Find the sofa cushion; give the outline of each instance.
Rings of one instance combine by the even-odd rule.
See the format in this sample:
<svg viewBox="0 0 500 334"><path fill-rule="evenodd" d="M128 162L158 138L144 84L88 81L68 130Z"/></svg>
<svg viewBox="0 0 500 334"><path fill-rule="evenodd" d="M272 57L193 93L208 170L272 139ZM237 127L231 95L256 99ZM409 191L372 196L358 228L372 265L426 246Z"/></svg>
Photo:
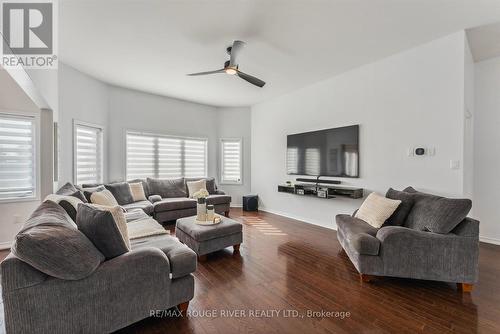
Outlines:
<svg viewBox="0 0 500 334"><path fill-rule="evenodd" d="M215 178L211 177L207 177L209 178L187 178L185 179L186 183L188 182L197 181L203 179L206 181L206 188L210 195L211 194L215 194L217 190L217 187L215 182ZM188 189L185 190L188 192Z"/></svg>
<svg viewBox="0 0 500 334"><path fill-rule="evenodd" d="M119 205L113 195L109 190L105 189L104 190L92 193L90 199L91 199L91 203L100 205L104 206L108 206L112 207L117 206Z"/></svg>
<svg viewBox="0 0 500 334"><path fill-rule="evenodd" d="M141 209L147 214L150 215L153 213L153 204L150 202L146 200L144 201L140 201L128 204L121 206L124 208L128 211L128 210Z"/></svg>
<svg viewBox="0 0 500 334"><path fill-rule="evenodd" d="M205 179L201 179L197 181L186 181L186 185L188 190L188 197L193 198L195 193L203 189L207 190L206 189L206 181Z"/></svg>
<svg viewBox="0 0 500 334"><path fill-rule="evenodd" d="M159 212L177 210L193 208L197 208L196 207L197 200L183 197L178 198L165 198L160 201L156 202L153 204L155 212Z"/></svg>
<svg viewBox="0 0 500 334"><path fill-rule="evenodd" d="M355 216L356 217L363 220L374 227L379 228L383 225L386 220L393 214L401 202L400 200L394 200L386 198L374 192L370 193L356 213Z"/></svg>
<svg viewBox="0 0 500 334"><path fill-rule="evenodd" d="M414 194L415 202L406 220L404 226L413 229L423 231L430 231L436 233L446 234L452 231L468 214L472 206L471 200L467 199L459 199L447 198L417 191L411 187L407 187L404 191Z"/></svg>
<svg viewBox="0 0 500 334"><path fill-rule="evenodd" d="M92 193L102 191L106 189L103 185L99 185L95 187L86 187L82 188L83 190L84 195L88 202L91 202L91 197Z"/></svg>
<svg viewBox="0 0 500 334"><path fill-rule="evenodd" d="M69 195L79 190L70 182L68 182L63 185L63 186L59 188L56 192L57 195Z"/></svg>
<svg viewBox="0 0 500 334"><path fill-rule="evenodd" d="M134 201L130 187L128 183L126 182L115 182L117 183L113 183L104 185L106 189L107 189L111 192L118 203L120 205L131 204L129 203L135 202Z"/></svg>
<svg viewBox="0 0 500 334"><path fill-rule="evenodd" d="M406 219L414 204L414 195L410 193L403 191L399 191L392 189L394 188L389 188L386 194L387 198L395 200L399 200L402 202L395 211L384 224L384 226L402 226Z"/></svg>
<svg viewBox="0 0 500 334"><path fill-rule="evenodd" d="M150 194L159 195L163 198L187 197L186 187L184 178L162 179L158 179L148 178L147 181Z"/></svg>
<svg viewBox="0 0 500 334"><path fill-rule="evenodd" d="M74 223L76 220L77 208L79 204L83 203L83 201L75 196L65 195L51 194L47 196L46 197L44 201L51 201L56 203L60 205L66 212L72 220Z"/></svg>
<svg viewBox="0 0 500 334"><path fill-rule="evenodd" d="M149 247L160 248L166 255L170 263L170 268L173 279L185 276L196 271L197 263L197 257L195 252L185 245L181 243L175 238L169 235L161 235L157 236L154 236L131 240L132 250Z"/></svg>
<svg viewBox="0 0 500 334"><path fill-rule="evenodd" d="M62 207L52 201L45 201L32 214L16 237L11 252L17 257L45 274L58 278L68 280L76 280L84 278L93 273L104 259L104 257L86 236L78 230Z"/></svg>
<svg viewBox="0 0 500 334"><path fill-rule="evenodd" d="M97 248L104 255L106 259L110 259L130 251L130 243L127 230L126 219L120 206L112 207L105 207L87 204L81 204L78 209L77 220L78 229L88 237Z"/></svg>
<svg viewBox="0 0 500 334"><path fill-rule="evenodd" d="M227 204L231 202L231 196L227 195L209 195L206 200L207 204L216 205L223 204Z"/></svg>
<svg viewBox="0 0 500 334"><path fill-rule="evenodd" d="M356 218L349 215L336 215L337 231L338 235L350 248L359 254L370 255L378 255L380 247L380 241L375 237L379 229L372 226L362 220Z"/></svg>
<svg viewBox="0 0 500 334"><path fill-rule="evenodd" d="M129 186L133 201L134 202L145 201L147 200L146 195L143 184L142 182L137 182L133 183L129 183Z"/></svg>

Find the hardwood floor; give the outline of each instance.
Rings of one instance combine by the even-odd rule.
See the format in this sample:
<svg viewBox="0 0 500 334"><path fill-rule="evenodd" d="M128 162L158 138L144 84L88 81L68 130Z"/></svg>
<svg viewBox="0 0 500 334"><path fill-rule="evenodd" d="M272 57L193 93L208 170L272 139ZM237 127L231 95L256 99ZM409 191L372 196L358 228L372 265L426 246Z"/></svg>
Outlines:
<svg viewBox="0 0 500 334"><path fill-rule="evenodd" d="M471 293L461 293L454 284L404 279L388 278L377 279L369 283L363 283L336 239L335 231L307 224L264 212L248 213L232 208L230 216L243 223L244 239L239 254L233 254L232 248L210 255L205 262L199 263L195 278L195 296L189 305L188 315L184 317L149 318L119 331L120 333L340 333L500 333L500 246L480 244L480 280ZM340 317L341 313L327 315L318 313L313 317L308 317L307 311L344 312L344 317ZM236 311L240 313L230 315L229 311Z"/></svg>
<svg viewBox="0 0 500 334"><path fill-rule="evenodd" d="M307 224L264 212L249 213L233 208L230 216L244 224L244 241L239 254L233 255L232 247L209 256L206 262L200 263L195 276L195 296L189 306L190 315L183 317L149 318L122 330L118 333L393 333L500 333L500 246L480 244L480 280L471 294L458 291L455 284L392 278L382 278L369 283L360 282L358 274L337 241L335 231ZM307 311L350 312L342 319L339 314L307 316ZM241 309L238 317L227 312ZM256 310L268 311L259 315L264 317L255 317ZM202 311L214 313L203 316ZM278 315L271 310L282 310Z"/></svg>

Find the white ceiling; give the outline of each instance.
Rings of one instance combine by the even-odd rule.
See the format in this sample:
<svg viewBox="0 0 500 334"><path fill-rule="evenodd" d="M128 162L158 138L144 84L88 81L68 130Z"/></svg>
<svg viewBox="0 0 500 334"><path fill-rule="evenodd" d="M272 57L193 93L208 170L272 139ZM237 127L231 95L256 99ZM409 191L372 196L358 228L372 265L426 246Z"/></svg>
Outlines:
<svg viewBox="0 0 500 334"><path fill-rule="evenodd" d="M500 0L339 0L335 1L301 0L232 1L228 0L98 1L84 1L64 0L59 3L60 9L60 60L107 83L216 106L247 106L327 78L348 70L462 29L500 21ZM240 69L267 82L265 88L257 88L236 77L223 74L200 77L187 77L187 73L219 69L227 58L225 48L236 39L246 40L247 45L240 58Z"/></svg>
<svg viewBox="0 0 500 334"><path fill-rule="evenodd" d="M500 56L500 23L495 23L493 24L485 25L467 30L467 34L469 45L475 61L477 62Z"/></svg>

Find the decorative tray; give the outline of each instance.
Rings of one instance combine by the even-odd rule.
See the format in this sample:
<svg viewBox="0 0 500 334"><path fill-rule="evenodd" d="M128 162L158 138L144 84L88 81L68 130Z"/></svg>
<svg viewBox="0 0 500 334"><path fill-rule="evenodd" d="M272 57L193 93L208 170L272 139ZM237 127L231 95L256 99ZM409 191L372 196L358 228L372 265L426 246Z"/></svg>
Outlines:
<svg viewBox="0 0 500 334"><path fill-rule="evenodd" d="M222 217L219 215L217 214L216 213L213 221L200 221L196 219L195 218L195 223L199 225L210 226L212 225L216 225L222 222Z"/></svg>

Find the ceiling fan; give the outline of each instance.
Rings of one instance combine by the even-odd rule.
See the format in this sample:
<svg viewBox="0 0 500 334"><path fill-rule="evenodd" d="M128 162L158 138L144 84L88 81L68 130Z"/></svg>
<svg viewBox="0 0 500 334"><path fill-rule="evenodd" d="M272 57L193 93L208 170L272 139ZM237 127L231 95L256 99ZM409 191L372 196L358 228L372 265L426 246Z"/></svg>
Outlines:
<svg viewBox="0 0 500 334"><path fill-rule="evenodd" d="M209 74L224 73L231 75L236 75L248 82L259 87L263 87L265 84L265 82L255 77L245 73L239 70L239 65L237 61L238 54L239 54L246 43L242 41L238 40L234 41L232 46L230 46L226 49L228 54L230 55L230 59L224 63L224 68L219 70L203 72L187 74L190 76L209 75Z"/></svg>

